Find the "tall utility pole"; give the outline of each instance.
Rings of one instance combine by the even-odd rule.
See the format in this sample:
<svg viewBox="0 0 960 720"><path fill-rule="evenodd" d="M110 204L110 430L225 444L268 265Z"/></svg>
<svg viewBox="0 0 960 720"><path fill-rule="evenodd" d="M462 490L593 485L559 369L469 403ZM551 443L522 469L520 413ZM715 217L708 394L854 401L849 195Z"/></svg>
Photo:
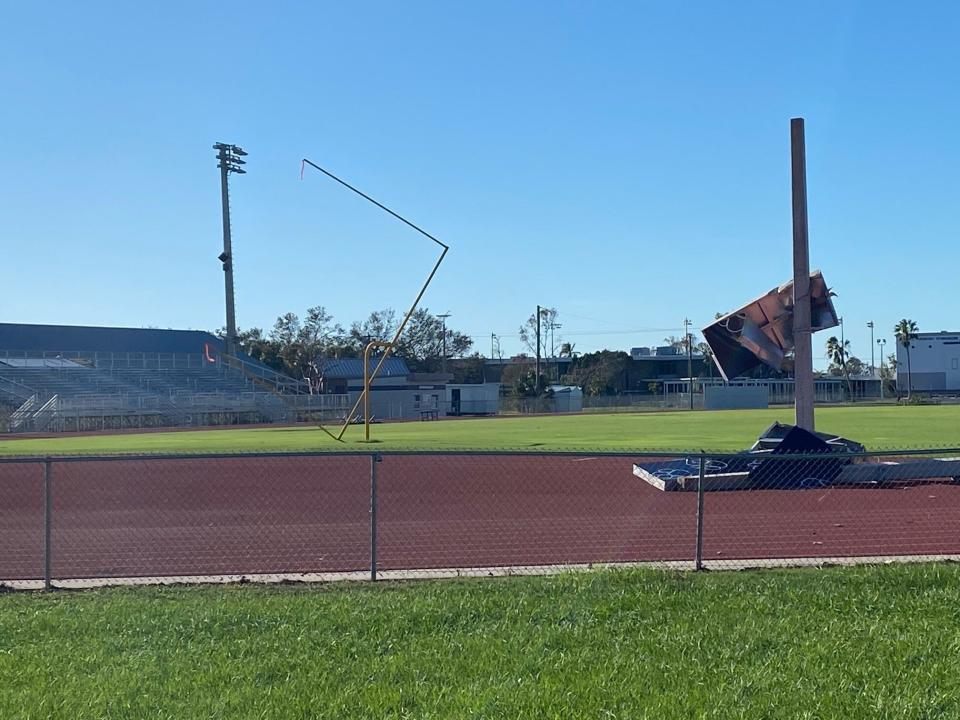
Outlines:
<svg viewBox="0 0 960 720"><path fill-rule="evenodd" d="M554 364L554 373L556 377L556 381L559 382L559 367L556 355L555 336L555 330L562 328L562 324L551 321L548 326L551 335L551 358Z"/></svg>
<svg viewBox="0 0 960 720"><path fill-rule="evenodd" d="M871 363L870 367L871 371L871 379L875 374L875 365L874 342L874 321L869 321L866 326L870 329L871 339L870 343L871 349Z"/></svg>
<svg viewBox="0 0 960 720"><path fill-rule="evenodd" d="M437 317L441 319L443 324L442 329L442 372L447 373L447 358L446 341L447 337L446 324L446 319L452 315L450 313L438 314Z"/></svg>
<svg viewBox="0 0 960 720"><path fill-rule="evenodd" d="M793 234L793 327L795 354L794 369L796 426L813 433L815 428L814 413L814 389L811 326L811 313L809 267L809 250L805 156L805 131L803 118L794 118L790 120L791 138L792 204Z"/></svg>
<svg viewBox="0 0 960 720"><path fill-rule="evenodd" d="M686 318L684 321L685 334L687 350L688 372L689 410L694 410L693 391L692 362L692 337L689 329L693 322Z"/></svg>
<svg viewBox="0 0 960 720"><path fill-rule="evenodd" d="M233 267L228 177L229 173L245 174L245 170L241 167L246 162L240 159L248 154L239 147L223 143L217 143L212 147L218 151L218 166L221 172L221 192L223 227L223 251L218 257L223 266L225 281L226 331L225 347L228 355L235 355L237 350L237 331L235 313Z"/></svg>
<svg viewBox="0 0 960 720"><path fill-rule="evenodd" d="M880 347L881 358L880 367L880 399L884 400L884 384L885 380L883 376L884 365L885 361L884 354L886 339L882 338L876 340L876 344Z"/></svg>
<svg viewBox="0 0 960 720"><path fill-rule="evenodd" d="M491 359L495 357L496 357L495 352L495 345L496 337L497 337L495 333L491 333L491 353L490 355Z"/></svg>
<svg viewBox="0 0 960 720"><path fill-rule="evenodd" d="M536 361L535 370L536 374L535 379L536 389L536 393L539 397L540 385L541 348L541 306L537 305L536 312Z"/></svg>

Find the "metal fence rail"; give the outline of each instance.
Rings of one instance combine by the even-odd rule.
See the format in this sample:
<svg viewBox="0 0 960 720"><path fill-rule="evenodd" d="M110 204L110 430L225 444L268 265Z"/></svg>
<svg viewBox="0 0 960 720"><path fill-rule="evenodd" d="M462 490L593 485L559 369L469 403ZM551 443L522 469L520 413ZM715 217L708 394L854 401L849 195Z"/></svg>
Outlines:
<svg viewBox="0 0 960 720"><path fill-rule="evenodd" d="M166 582L190 579L386 577L536 571L603 564L657 564L690 569L960 557L960 456L960 451L926 451L842 456L762 456L712 454L461 452L155 455L52 458L0 458L0 582L17 587L71 587L114 582Z"/></svg>

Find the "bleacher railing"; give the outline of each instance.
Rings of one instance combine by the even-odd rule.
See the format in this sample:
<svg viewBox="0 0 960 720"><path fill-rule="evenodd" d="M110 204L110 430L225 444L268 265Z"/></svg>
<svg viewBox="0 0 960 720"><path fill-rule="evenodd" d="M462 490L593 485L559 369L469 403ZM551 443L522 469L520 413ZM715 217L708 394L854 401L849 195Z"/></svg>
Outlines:
<svg viewBox="0 0 960 720"><path fill-rule="evenodd" d="M218 355L213 363L202 354L147 353L127 353L76 351L38 352L0 350L0 361L20 360L28 362L0 366L0 385L0 395L14 408L35 397L34 405L16 414L7 424L10 431L120 429L130 427L189 426L231 423L294 422L301 420L337 420L346 412L348 395L309 395L307 384L239 359ZM36 389L18 381L33 378ZM36 413L56 395L59 399Z"/></svg>

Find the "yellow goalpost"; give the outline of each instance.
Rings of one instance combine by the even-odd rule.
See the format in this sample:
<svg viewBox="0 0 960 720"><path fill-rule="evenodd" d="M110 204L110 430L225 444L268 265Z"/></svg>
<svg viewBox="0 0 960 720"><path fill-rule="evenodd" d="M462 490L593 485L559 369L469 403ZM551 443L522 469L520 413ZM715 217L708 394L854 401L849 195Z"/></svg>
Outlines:
<svg viewBox="0 0 960 720"><path fill-rule="evenodd" d="M440 246L442 250L425 281L396 331L392 340L388 341L381 339L370 342L364 349L363 357L364 369L363 389L354 406L344 419L343 424L336 435L325 428L321 423L319 427L334 439L340 442L362 402L364 407L365 442L370 440L370 388L390 354L396 346L411 317L417 308L450 247L413 223L358 189L308 159L303 158L301 168L301 180L306 165L309 165L353 192L362 197ZM384 350L374 370L370 373L370 353L377 348Z"/></svg>

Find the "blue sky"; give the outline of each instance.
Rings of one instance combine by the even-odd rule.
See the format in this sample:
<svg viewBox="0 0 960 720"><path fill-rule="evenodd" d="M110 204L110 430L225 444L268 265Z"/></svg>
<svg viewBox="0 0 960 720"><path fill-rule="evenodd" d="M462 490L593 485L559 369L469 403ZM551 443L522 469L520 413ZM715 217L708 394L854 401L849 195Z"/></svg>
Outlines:
<svg viewBox="0 0 960 720"><path fill-rule="evenodd" d="M313 171L298 179L304 155L356 184L446 241L452 249L425 301L431 311L452 313L450 324L475 336L478 350L489 353L491 331L502 335L504 353L519 351L516 329L538 303L559 308L563 335L581 350L655 344L691 317L697 326L790 278L789 117L807 118L811 259L834 288L854 354L870 359L868 319L887 337L897 318L910 317L925 331L960 328L956 215L960 145L958 96L960 12L954 4L853 3L374 3L94 3L7 3L0 32L0 253L0 321L215 329L223 324L219 182L212 144L220 139L248 149L248 174L232 182L238 323L269 327L278 314L322 303L345 324L375 308L408 306L434 257L435 247ZM826 335L814 339L820 356Z"/></svg>

